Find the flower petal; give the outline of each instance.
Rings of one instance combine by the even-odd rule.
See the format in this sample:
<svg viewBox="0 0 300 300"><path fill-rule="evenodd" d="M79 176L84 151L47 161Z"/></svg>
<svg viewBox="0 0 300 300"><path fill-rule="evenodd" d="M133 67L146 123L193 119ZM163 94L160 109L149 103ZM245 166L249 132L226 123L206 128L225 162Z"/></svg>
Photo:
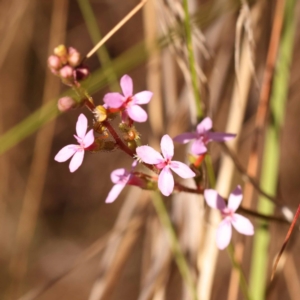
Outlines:
<svg viewBox="0 0 300 300"><path fill-rule="evenodd" d="M125 179L126 175L129 179L129 173L126 169L122 168L121 168L113 171L110 176L111 177L111 181L115 184L118 184L122 182L125 182L126 185ZM128 179L127 180L128 182Z"/></svg>
<svg viewBox="0 0 300 300"><path fill-rule="evenodd" d="M229 244L231 239L232 233L232 229L230 219L229 221L226 217L225 219L221 221L217 229L216 238L217 247L221 250L225 249Z"/></svg>
<svg viewBox="0 0 300 300"><path fill-rule="evenodd" d="M115 93L117 92L113 93L108 93L104 96L103 100L106 105L111 108L118 108L122 106L125 100L123 96L119 93Z"/></svg>
<svg viewBox="0 0 300 300"><path fill-rule="evenodd" d="M239 233L246 235L253 235L254 233L254 228L252 224L249 220L249 219L239 214L234 214L231 221L233 226Z"/></svg>
<svg viewBox="0 0 300 300"><path fill-rule="evenodd" d="M84 153L85 151L80 149L80 150L77 151L72 158L69 165L70 172L74 172L79 168L82 163L84 157Z"/></svg>
<svg viewBox="0 0 300 300"><path fill-rule="evenodd" d="M236 134L223 133L219 132L209 132L207 133L208 141L211 141L222 142L231 140L236 137Z"/></svg>
<svg viewBox="0 0 300 300"><path fill-rule="evenodd" d="M108 195L105 201L105 203L110 203L114 202L124 188L125 186L125 184L117 184L113 186Z"/></svg>
<svg viewBox="0 0 300 300"><path fill-rule="evenodd" d="M229 196L228 201L228 208L230 208L234 213L240 205L242 201L243 197L243 193L240 185L238 185L231 193Z"/></svg>
<svg viewBox="0 0 300 300"><path fill-rule="evenodd" d="M173 141L170 136L166 134L162 137L161 142L160 144L162 153L165 159L171 159L173 157L174 153L174 146Z"/></svg>
<svg viewBox="0 0 300 300"><path fill-rule="evenodd" d="M150 164L158 164L164 162L164 160L160 153L153 149L152 147L148 146L141 146L136 148L136 152L138 157L144 162Z"/></svg>
<svg viewBox="0 0 300 300"><path fill-rule="evenodd" d="M164 167L159 175L158 182L158 187L162 194L166 196L169 196L172 192L174 188L174 179L172 174L168 167Z"/></svg>
<svg viewBox="0 0 300 300"><path fill-rule="evenodd" d="M76 132L78 137L82 139L83 139L85 135L87 130L87 126L88 122L87 119L84 114L80 114L77 121L76 126Z"/></svg>
<svg viewBox="0 0 300 300"><path fill-rule="evenodd" d="M134 99L136 104L145 104L149 103L153 95L153 93L149 91L144 91L140 92L134 95Z"/></svg>
<svg viewBox="0 0 300 300"><path fill-rule="evenodd" d="M92 128L85 136L83 140L84 148L86 148L93 144L94 142L94 133Z"/></svg>
<svg viewBox="0 0 300 300"><path fill-rule="evenodd" d="M181 162L177 161L172 161L170 164L170 168L178 175L183 178L191 178L195 176L196 174L185 164Z"/></svg>
<svg viewBox="0 0 300 300"><path fill-rule="evenodd" d="M193 133L187 132L179 135L172 139L176 142L185 144L189 142L190 140L195 139L198 137L197 133Z"/></svg>
<svg viewBox="0 0 300 300"><path fill-rule="evenodd" d="M62 148L56 155L54 159L58 162L64 162L69 159L69 158L75 154L79 146L77 145L71 144Z"/></svg>
<svg viewBox="0 0 300 300"><path fill-rule="evenodd" d="M200 134L202 134L210 130L211 130L212 126L212 120L208 117L204 118L197 126L197 132Z"/></svg>
<svg viewBox="0 0 300 300"><path fill-rule="evenodd" d="M121 78L120 83L122 90L123 93L126 98L129 97L131 97L133 94L133 83L131 77L129 75L125 75Z"/></svg>
<svg viewBox="0 0 300 300"><path fill-rule="evenodd" d="M191 148L191 152L196 155L198 155L203 154L207 152L207 148L204 143L202 139L203 138L200 138L196 139L193 143Z"/></svg>
<svg viewBox="0 0 300 300"><path fill-rule="evenodd" d="M209 206L212 208L217 209L221 211L226 208L226 205L224 199L218 194L216 190L210 189L205 189L204 193L204 197L208 206Z"/></svg>
<svg viewBox="0 0 300 300"><path fill-rule="evenodd" d="M130 118L135 121L138 122L144 122L146 121L148 117L146 111L139 106L137 105L132 105L127 108L127 112Z"/></svg>

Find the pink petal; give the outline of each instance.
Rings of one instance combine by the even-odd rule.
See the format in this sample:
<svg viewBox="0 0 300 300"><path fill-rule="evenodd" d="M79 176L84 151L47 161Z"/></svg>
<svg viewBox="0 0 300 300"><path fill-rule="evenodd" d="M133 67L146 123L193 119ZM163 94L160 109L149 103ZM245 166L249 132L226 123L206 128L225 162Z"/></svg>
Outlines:
<svg viewBox="0 0 300 300"><path fill-rule="evenodd" d="M200 139L196 139L193 143L191 148L191 152L196 155L199 155L207 152L207 149L202 139L203 138L198 138Z"/></svg>
<svg viewBox="0 0 300 300"><path fill-rule="evenodd" d="M177 136L174 138L172 139L176 142L185 144L189 142L190 140L195 139L198 137L197 133L191 133L187 132L182 134L181 134Z"/></svg>
<svg viewBox="0 0 300 300"><path fill-rule="evenodd" d="M84 156L84 150L80 150L76 152L72 158L69 165L70 172L74 172L79 168L82 163Z"/></svg>
<svg viewBox="0 0 300 300"><path fill-rule="evenodd" d="M92 128L85 136L83 140L84 148L86 148L93 144L94 142L94 133Z"/></svg>
<svg viewBox="0 0 300 300"><path fill-rule="evenodd" d="M171 159L173 157L174 153L174 146L173 141L170 136L166 134L166 135L163 136L161 140L161 145L160 143L162 153L165 159Z"/></svg>
<svg viewBox="0 0 300 300"><path fill-rule="evenodd" d="M242 201L243 197L243 195L242 191L241 186L238 185L235 189L229 196L228 201L228 205L227 205L229 209L230 209L234 212L236 211Z"/></svg>
<svg viewBox="0 0 300 300"><path fill-rule="evenodd" d="M144 162L150 164L158 164L164 162L164 160L160 153L153 149L152 147L148 146L141 146L136 148L136 152L138 157Z"/></svg>
<svg viewBox="0 0 300 300"><path fill-rule="evenodd" d="M125 75L121 78L120 83L122 90L123 93L126 98L129 97L131 97L133 94L133 83L131 77L127 75Z"/></svg>
<svg viewBox="0 0 300 300"><path fill-rule="evenodd" d="M77 145L71 144L62 148L56 155L54 159L58 162L64 162L70 158L70 157L74 155L77 150L79 146Z"/></svg>
<svg viewBox="0 0 300 300"><path fill-rule="evenodd" d="M105 203L110 203L114 202L124 188L125 186L125 184L117 184L113 186L107 197L105 201Z"/></svg>
<svg viewBox="0 0 300 300"><path fill-rule="evenodd" d="M225 209L226 207L225 201L224 200L215 190L211 189L206 189L204 192L204 197L208 206L209 206L212 208L217 209L221 211Z"/></svg>
<svg viewBox="0 0 300 300"><path fill-rule="evenodd" d="M170 168L178 175L183 178L191 178L195 176L196 174L185 164L181 162L177 161L172 161L170 164Z"/></svg>
<svg viewBox="0 0 300 300"><path fill-rule="evenodd" d="M78 137L82 139L83 139L85 135L87 130L87 126L88 122L87 119L84 114L80 114L77 121L76 126L76 132Z"/></svg>
<svg viewBox="0 0 300 300"><path fill-rule="evenodd" d="M209 142L210 141L222 142L231 140L236 137L236 134L223 133L217 132L208 132L207 134Z"/></svg>
<svg viewBox="0 0 300 300"><path fill-rule="evenodd" d="M172 192L174 188L174 179L172 174L168 167L164 167L159 175L158 182L158 187L162 194L166 196L169 196Z"/></svg>
<svg viewBox="0 0 300 300"><path fill-rule="evenodd" d="M122 168L118 169L117 169L112 172L110 176L111 177L111 181L115 184L120 184L118 183L124 182L124 179L126 175L129 179L129 175L130 175L126 169ZM128 182L128 179L127 180Z"/></svg>
<svg viewBox="0 0 300 300"><path fill-rule="evenodd" d="M221 250L225 249L229 244L231 239L232 233L232 229L230 221L231 220L225 219L222 221L221 221L217 229L216 238L217 247Z"/></svg>
<svg viewBox="0 0 300 300"><path fill-rule="evenodd" d="M200 134L202 134L208 131L212 128L212 120L208 117L207 117L201 121L197 126L197 132Z"/></svg>
<svg viewBox="0 0 300 300"><path fill-rule="evenodd" d="M108 93L104 96L103 100L106 105L111 108L118 108L122 106L125 100L123 96L119 93Z"/></svg>
<svg viewBox="0 0 300 300"><path fill-rule="evenodd" d="M132 105L127 108L127 112L130 118L135 121L138 122L144 122L146 121L148 117L146 112L140 106L136 105Z"/></svg>
<svg viewBox="0 0 300 300"><path fill-rule="evenodd" d="M153 95L153 93L149 91L144 91L140 92L134 95L134 99L136 104L145 104L149 103Z"/></svg>
<svg viewBox="0 0 300 300"><path fill-rule="evenodd" d="M240 233L246 235L253 235L254 233L254 228L251 222L245 217L239 214L234 214L232 218L231 222L235 229Z"/></svg>

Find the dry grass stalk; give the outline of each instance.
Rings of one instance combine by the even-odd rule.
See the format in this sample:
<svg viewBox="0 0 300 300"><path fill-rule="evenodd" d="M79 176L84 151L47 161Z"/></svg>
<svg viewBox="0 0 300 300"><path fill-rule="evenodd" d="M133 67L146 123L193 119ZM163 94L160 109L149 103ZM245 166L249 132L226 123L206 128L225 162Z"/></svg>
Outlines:
<svg viewBox="0 0 300 300"><path fill-rule="evenodd" d="M27 268L29 251L35 228L38 216L40 203L43 191L52 141L54 131L55 123L53 122L39 131L36 140L33 159L29 174L28 181L23 201L23 205L17 231L15 250L12 256L10 266L10 271L12 279L9 293L14 300L20 293ZM51 27L50 32L49 45L48 49L50 54L57 44L61 43L64 39L66 25L67 15L68 0L56 0L53 5ZM60 87L60 83L49 71L45 81L43 99L43 104L59 94Z"/></svg>
<svg viewBox="0 0 300 300"><path fill-rule="evenodd" d="M101 259L97 278L96 279L91 290L89 298L90 300L99 299L106 293L106 289L111 284L107 281L112 279L109 274L121 275L115 272L114 268L119 269L119 265L115 265L114 262L117 256L124 239L126 244L126 238L131 239L132 235L127 235L123 233L123 228L127 228L130 221L133 216L137 213L139 213L144 209L148 202L144 192L132 188L127 196L125 201L119 214L114 226L114 233L110 237L108 241L107 246L103 255ZM126 251L127 257L130 253ZM113 279L117 280L118 276ZM143 198L141 196L144 194ZM127 244L130 245L131 243Z"/></svg>
<svg viewBox="0 0 300 300"><path fill-rule="evenodd" d="M212 225L207 228L205 239L203 251L199 253L200 263L200 269L201 273L199 278L198 289L200 299L209 300L211 297L213 282L218 254L218 251L215 245L215 235L216 225L220 220L220 216L218 211L210 211L208 222ZM246 49L245 40L243 43L240 67L239 73L240 77L239 85L236 83L234 88L232 100L230 107L228 119L225 132L234 132L239 134L241 130L251 82L251 70L249 53ZM216 190L223 196L227 197L231 189L231 183L234 172L234 162L228 157L221 157L221 163L216 185ZM233 151L236 151L238 146L238 137L228 144L229 148ZM257 20L258 14L256 14L255 20Z"/></svg>
<svg viewBox="0 0 300 300"><path fill-rule="evenodd" d="M267 117L270 95L272 80L276 61L280 38L280 35L283 21L285 0L278 0L276 6L275 14L267 58L263 79L255 122L255 128L247 169L247 174L255 178L257 176L259 169L259 152L260 138L263 132ZM239 276L238 271L233 269L231 275L231 281L228 295L228 299L237 299L238 295L238 278ZM244 195L243 204L246 208L250 208L254 192L254 187L250 182L246 182L244 189ZM236 247L235 252L236 259L239 261L243 261L244 247L244 237L241 237L239 242ZM261 11L264 10L262 6Z"/></svg>

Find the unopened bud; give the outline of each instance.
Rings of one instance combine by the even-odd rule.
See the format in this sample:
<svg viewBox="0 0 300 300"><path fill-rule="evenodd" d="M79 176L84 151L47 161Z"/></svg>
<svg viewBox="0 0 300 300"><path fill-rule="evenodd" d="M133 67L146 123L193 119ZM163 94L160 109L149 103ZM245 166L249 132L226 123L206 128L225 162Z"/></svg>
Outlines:
<svg viewBox="0 0 300 300"><path fill-rule="evenodd" d="M48 65L49 67L52 72L54 71L54 72L59 70L60 69L62 65L61 61L59 57L55 55L51 55L48 59Z"/></svg>
<svg viewBox="0 0 300 300"><path fill-rule="evenodd" d="M60 76L65 84L72 84L74 81L73 68L69 66L64 66L59 72Z"/></svg>
<svg viewBox="0 0 300 300"><path fill-rule="evenodd" d="M61 45L57 46L54 50L54 54L58 56L59 57L66 56L67 54L67 50L65 46L66 45Z"/></svg>
<svg viewBox="0 0 300 300"><path fill-rule="evenodd" d="M60 112L65 112L69 110L77 107L78 105L75 100L68 96L67 96L60 98L58 101L57 106Z"/></svg>
<svg viewBox="0 0 300 300"><path fill-rule="evenodd" d="M102 105L98 105L94 110L93 112L97 121L100 122L102 122L107 119L107 114L106 107L105 109Z"/></svg>
<svg viewBox="0 0 300 300"><path fill-rule="evenodd" d="M128 141L127 144L128 148L132 149L130 150L135 150L137 147L137 145L135 141L133 139L132 141Z"/></svg>
<svg viewBox="0 0 300 300"><path fill-rule="evenodd" d="M88 77L90 73L88 68L86 67L79 67L81 68L76 68L74 71L75 80L78 81L84 80L84 79Z"/></svg>
<svg viewBox="0 0 300 300"><path fill-rule="evenodd" d="M68 50L68 61L71 66L75 67L79 65L81 60L81 56L79 52L74 48L73 47L69 47Z"/></svg>

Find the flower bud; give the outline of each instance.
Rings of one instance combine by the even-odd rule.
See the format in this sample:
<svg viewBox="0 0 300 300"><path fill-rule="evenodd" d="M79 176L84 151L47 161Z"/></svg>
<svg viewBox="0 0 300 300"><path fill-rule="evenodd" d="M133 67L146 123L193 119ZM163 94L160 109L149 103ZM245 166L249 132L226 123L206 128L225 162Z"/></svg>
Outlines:
<svg viewBox="0 0 300 300"><path fill-rule="evenodd" d="M73 47L69 47L68 50L68 61L71 66L75 67L79 65L81 61L81 56L79 52L74 48Z"/></svg>
<svg viewBox="0 0 300 300"><path fill-rule="evenodd" d="M57 46L54 50L54 54L58 56L59 57L66 56L67 54L67 50L65 46L66 45L61 45Z"/></svg>
<svg viewBox="0 0 300 300"><path fill-rule="evenodd" d="M61 69L60 69L59 73L61 78L64 83L69 85L73 83L74 81L73 68L69 66L65 66Z"/></svg>
<svg viewBox="0 0 300 300"><path fill-rule="evenodd" d="M132 150L135 150L137 147L137 145L135 141L133 140L129 141L127 143L128 148Z"/></svg>
<svg viewBox="0 0 300 300"><path fill-rule="evenodd" d="M68 96L67 96L60 98L58 101L57 106L60 112L65 112L69 110L77 107L78 105L75 100Z"/></svg>
<svg viewBox="0 0 300 300"><path fill-rule="evenodd" d="M51 55L48 59L48 65L50 69L53 73L58 73L55 71L59 71L59 69L60 69L62 65L61 61L59 57L55 55Z"/></svg>
<svg viewBox="0 0 300 300"><path fill-rule="evenodd" d="M75 80L78 81L84 80L84 79L88 77L90 73L88 68L86 67L79 67L81 68L76 68L74 71Z"/></svg>
<svg viewBox="0 0 300 300"><path fill-rule="evenodd" d="M98 105L94 110L93 112L97 121L100 122L102 122L107 119L107 114L106 110L102 105Z"/></svg>

